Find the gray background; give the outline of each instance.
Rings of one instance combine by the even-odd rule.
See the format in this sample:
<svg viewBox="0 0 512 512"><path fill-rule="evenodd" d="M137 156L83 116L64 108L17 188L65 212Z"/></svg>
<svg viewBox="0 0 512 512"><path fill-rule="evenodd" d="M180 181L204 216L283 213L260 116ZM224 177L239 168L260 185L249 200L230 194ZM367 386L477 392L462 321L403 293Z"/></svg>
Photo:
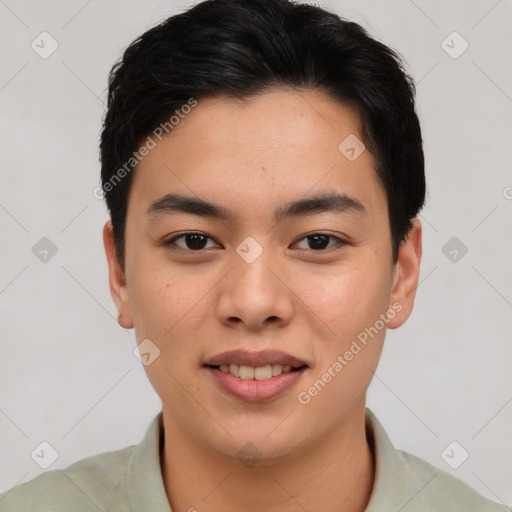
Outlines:
<svg viewBox="0 0 512 512"><path fill-rule="evenodd" d="M1 344L0 379L0 491L33 478L43 471L30 455L45 440L59 453L50 469L62 468L86 456L138 443L160 403L134 354L135 334L119 327L109 292L101 229L108 216L103 203L92 195L99 182L98 143L104 104L107 72L129 42L156 23L191 4L185 2L141 1L30 1L0 0L0 130L1 152L0 223L2 262L0 269ZM401 52L418 84L418 109L424 133L429 199L423 213L424 255L415 311L404 327L388 333L383 356L369 391L368 405L377 415L397 447L418 455L458 477L492 500L512 503L512 373L509 368L512 354L512 175L511 171L512 55L512 4L511 0L451 1L363 1L323 1L320 5L361 23L377 38ZM470 457L456 469L451 469L440 455L454 440L468 452ZM46 263L33 247L45 236L58 248L56 254L48 253ZM44 31L58 42L58 49L45 60L31 48L32 41L48 50L51 42ZM459 447L448 451L452 464L460 462L462 451ZM454 30L470 45L460 56L464 43ZM459 241L442 249L453 236Z"/></svg>

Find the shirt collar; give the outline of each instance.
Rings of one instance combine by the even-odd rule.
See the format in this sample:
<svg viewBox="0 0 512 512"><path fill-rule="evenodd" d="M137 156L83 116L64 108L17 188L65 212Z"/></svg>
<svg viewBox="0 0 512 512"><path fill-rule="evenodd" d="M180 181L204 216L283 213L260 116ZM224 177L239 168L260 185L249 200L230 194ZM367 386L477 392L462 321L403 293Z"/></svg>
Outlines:
<svg viewBox="0 0 512 512"><path fill-rule="evenodd" d="M130 503L131 509L135 512L143 510L149 510L153 512L172 512L169 504L164 485L160 462L160 455L163 444L163 432L162 413L160 412L152 421L141 443L136 446L128 465L126 480L126 490Z"/></svg>
<svg viewBox="0 0 512 512"><path fill-rule="evenodd" d="M365 415L366 435L375 460L375 475L373 487L369 502L365 512L381 512L387 510L401 510L418 495L422 488L437 474L433 468L432 475L426 475L427 481L416 481L405 466L399 451L396 450L381 424L370 410L366 409ZM148 510L155 512L172 512L165 490L160 462L160 455L163 444L163 432L162 413L160 412L152 421L142 442L135 448L128 465L126 480L126 491L133 511Z"/></svg>
<svg viewBox="0 0 512 512"><path fill-rule="evenodd" d="M374 456L375 466L375 474L372 492L365 512L382 512L390 510L398 511L407 508L408 512L425 510L420 493L440 471L435 468L425 464L421 474L416 474L409 469L403 460L403 452L396 450L381 424L370 410L366 409L365 417L367 438Z"/></svg>

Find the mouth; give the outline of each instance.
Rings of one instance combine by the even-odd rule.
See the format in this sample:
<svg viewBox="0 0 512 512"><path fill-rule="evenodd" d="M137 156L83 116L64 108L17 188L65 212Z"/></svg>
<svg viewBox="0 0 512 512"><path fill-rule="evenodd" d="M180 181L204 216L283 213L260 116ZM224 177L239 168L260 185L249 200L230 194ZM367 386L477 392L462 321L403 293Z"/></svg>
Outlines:
<svg viewBox="0 0 512 512"><path fill-rule="evenodd" d="M309 367L307 363L287 353L273 350L267 350L256 352L241 350L235 350L216 355L208 360L203 366L210 374L223 391L236 398L248 402L256 402L267 401L275 398L291 388L299 380Z"/></svg>
<svg viewBox="0 0 512 512"><path fill-rule="evenodd" d="M204 365L207 367L211 368L244 380L258 380L258 381L270 379L287 373L300 371L308 367L306 364L296 367L289 365L273 364L269 364L262 366L255 367L247 365L242 365L234 363L229 364L213 365Z"/></svg>
<svg viewBox="0 0 512 512"><path fill-rule="evenodd" d="M264 380L308 367L306 362L288 353L276 350L247 351L238 349L221 353L214 356L206 361L206 366L245 380Z"/></svg>

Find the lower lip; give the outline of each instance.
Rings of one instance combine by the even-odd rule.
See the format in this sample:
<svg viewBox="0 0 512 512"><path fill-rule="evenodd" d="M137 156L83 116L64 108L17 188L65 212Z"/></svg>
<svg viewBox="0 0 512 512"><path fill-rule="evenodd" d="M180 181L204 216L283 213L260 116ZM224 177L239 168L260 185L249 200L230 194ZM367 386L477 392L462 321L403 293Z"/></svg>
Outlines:
<svg viewBox="0 0 512 512"><path fill-rule="evenodd" d="M239 378L211 367L205 367L224 391L237 398L249 402L260 402L273 399L282 394L289 389L300 379L307 368L303 368L299 370L281 374L281 375L262 380L248 379Z"/></svg>

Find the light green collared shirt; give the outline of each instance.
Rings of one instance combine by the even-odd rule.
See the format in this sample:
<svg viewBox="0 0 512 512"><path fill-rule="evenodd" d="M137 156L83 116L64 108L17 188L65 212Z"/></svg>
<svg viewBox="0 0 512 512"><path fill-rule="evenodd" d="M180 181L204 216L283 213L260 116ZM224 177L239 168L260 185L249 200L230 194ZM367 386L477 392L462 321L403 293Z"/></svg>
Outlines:
<svg viewBox="0 0 512 512"><path fill-rule="evenodd" d="M64 469L49 471L0 495L0 512L131 512L172 512L165 492L160 463L160 451L162 444L162 416L160 412L152 421L142 442L138 445L85 458ZM374 485L366 512L510 512L509 508L487 500L461 481L415 456L395 449L383 428L371 411L366 408L366 422L367 434L373 450L376 466ZM201 510L200 503L192 503L191 507Z"/></svg>

